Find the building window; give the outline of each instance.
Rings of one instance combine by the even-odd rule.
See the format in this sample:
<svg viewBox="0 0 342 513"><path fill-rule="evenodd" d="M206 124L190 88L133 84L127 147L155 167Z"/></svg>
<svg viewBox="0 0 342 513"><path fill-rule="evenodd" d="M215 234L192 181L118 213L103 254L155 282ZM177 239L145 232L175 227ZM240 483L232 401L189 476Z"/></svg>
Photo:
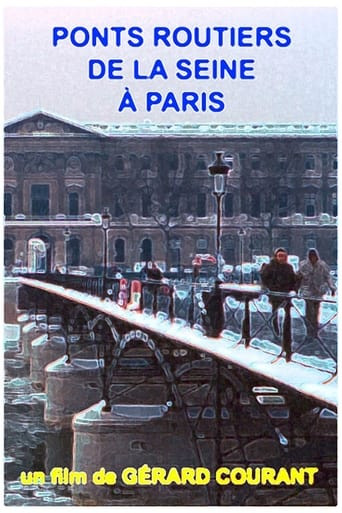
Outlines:
<svg viewBox="0 0 342 513"><path fill-rule="evenodd" d="M278 167L280 171L285 171L287 166L287 157L284 155L279 155L278 160Z"/></svg>
<svg viewBox="0 0 342 513"><path fill-rule="evenodd" d="M338 164L337 155L335 155L333 156L332 169L335 171L337 171L338 167Z"/></svg>
<svg viewBox="0 0 342 513"><path fill-rule="evenodd" d="M115 169L119 171L123 171L124 169L124 160L122 156L117 156L115 159L115 164L114 162Z"/></svg>
<svg viewBox="0 0 342 513"><path fill-rule="evenodd" d="M252 238L251 243L252 255L261 255L262 253L262 237L259 235L253 235Z"/></svg>
<svg viewBox="0 0 342 513"><path fill-rule="evenodd" d="M144 238L141 245L141 261L145 261L145 262L153 260L152 259L152 243L151 239L147 238Z"/></svg>
<svg viewBox="0 0 342 513"><path fill-rule="evenodd" d="M251 158L251 166L252 170L260 170L261 166L260 156L258 155L253 155Z"/></svg>
<svg viewBox="0 0 342 513"><path fill-rule="evenodd" d="M196 248L201 252L206 251L208 247L208 243L207 239L203 238L199 238L196 243Z"/></svg>
<svg viewBox="0 0 342 513"><path fill-rule="evenodd" d="M315 159L314 155L306 155L305 160L305 170L314 170L315 168Z"/></svg>
<svg viewBox="0 0 342 513"><path fill-rule="evenodd" d="M199 155L197 160L196 169L197 170L205 170L207 169L206 160L204 155Z"/></svg>
<svg viewBox="0 0 342 513"><path fill-rule="evenodd" d="M335 192L333 193L332 194L332 216L336 217L338 215L337 202L337 193Z"/></svg>
<svg viewBox="0 0 342 513"><path fill-rule="evenodd" d="M68 241L67 242L67 265L74 266L79 266L80 264L80 241L77 237L73 237Z"/></svg>
<svg viewBox="0 0 342 513"><path fill-rule="evenodd" d="M49 255L51 247L45 236L43 241L41 238L34 237L28 241L28 264L29 272L36 273L44 273L50 269L50 255Z"/></svg>
<svg viewBox="0 0 342 513"><path fill-rule="evenodd" d="M233 193L227 193L224 198L224 216L227 217L233 217L234 215L234 207L233 209L234 203L234 197Z"/></svg>
<svg viewBox="0 0 342 513"><path fill-rule="evenodd" d="M115 240L115 262L120 263L124 262L125 260L125 240L121 238Z"/></svg>
<svg viewBox="0 0 342 513"><path fill-rule="evenodd" d="M114 210L113 208L114 213L114 217L118 218L119 217L123 216L124 214L123 210L121 206L121 203L117 197L115 197L114 200Z"/></svg>
<svg viewBox="0 0 342 513"><path fill-rule="evenodd" d="M337 238L334 238L332 242L332 258L334 263L338 262L337 261L338 252L337 245Z"/></svg>
<svg viewBox="0 0 342 513"><path fill-rule="evenodd" d="M316 238L313 234L309 234L305 239L305 247L308 252L309 249L316 248Z"/></svg>
<svg viewBox="0 0 342 513"><path fill-rule="evenodd" d="M305 194L305 216L309 217L313 217L316 216L316 195L315 193L311 193L309 194Z"/></svg>
<svg viewBox="0 0 342 513"><path fill-rule="evenodd" d="M31 212L33 216L45 216L49 215L49 185L45 184L34 184L31 188Z"/></svg>
<svg viewBox="0 0 342 513"><path fill-rule="evenodd" d="M14 264L14 244L12 239L6 238L5 237L4 244L4 264L6 267L11 265Z"/></svg>
<svg viewBox="0 0 342 513"><path fill-rule="evenodd" d="M179 270L181 259L180 251L181 245L181 241L179 237L175 237L170 240L169 247L169 258L170 266L173 267L177 267Z"/></svg>
<svg viewBox="0 0 342 513"><path fill-rule="evenodd" d="M75 216L79 215L79 194L76 192L73 192L69 193L69 215L71 216Z"/></svg>
<svg viewBox="0 0 342 513"><path fill-rule="evenodd" d="M178 157L177 153L169 153L165 155L165 161L167 164L168 169L171 170L176 171L178 168L179 164Z"/></svg>
<svg viewBox="0 0 342 513"><path fill-rule="evenodd" d="M197 217L206 217L206 193L198 193L197 196L197 213L196 211Z"/></svg>
<svg viewBox="0 0 342 513"><path fill-rule="evenodd" d="M289 254L290 250L289 239L285 237L280 239L279 238L279 242L278 247L284 248Z"/></svg>
<svg viewBox="0 0 342 513"><path fill-rule="evenodd" d="M151 157L146 155L144 155L141 160L141 170L150 170L152 166L151 161Z"/></svg>
<svg viewBox="0 0 342 513"><path fill-rule="evenodd" d="M4 215L7 216L12 216L12 193L9 192L5 192L4 195Z"/></svg>
<svg viewBox="0 0 342 513"><path fill-rule="evenodd" d="M151 197L150 193L144 192L142 194L142 217L150 217L151 215Z"/></svg>
<svg viewBox="0 0 342 513"><path fill-rule="evenodd" d="M235 247L234 238L231 236L227 236L223 238L222 250L223 248L222 255L227 265L228 264L235 264Z"/></svg>
<svg viewBox="0 0 342 513"><path fill-rule="evenodd" d="M279 216L282 217L287 217L288 215L288 194L284 192L282 193L280 193L278 199L278 208Z"/></svg>
<svg viewBox="0 0 342 513"><path fill-rule="evenodd" d="M255 194L251 194L251 216L254 217L259 217L260 215L261 208L260 205L260 193L253 193Z"/></svg>

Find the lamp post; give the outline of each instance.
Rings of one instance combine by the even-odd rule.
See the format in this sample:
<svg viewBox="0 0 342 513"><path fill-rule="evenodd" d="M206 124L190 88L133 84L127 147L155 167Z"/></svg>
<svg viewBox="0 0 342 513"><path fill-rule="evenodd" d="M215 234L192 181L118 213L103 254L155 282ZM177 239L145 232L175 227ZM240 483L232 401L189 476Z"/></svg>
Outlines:
<svg viewBox="0 0 342 513"><path fill-rule="evenodd" d="M109 208L108 207L104 207L104 209L101 215L102 223L102 228L104 232L104 243L103 266L103 277L102 296L103 300L106 296L106 282L107 270L108 236L108 230L110 226L111 216L109 212Z"/></svg>
<svg viewBox="0 0 342 513"><path fill-rule="evenodd" d="M216 199L217 212L216 227L216 248L217 270L217 275L219 274L220 266L220 262L221 254L220 256L221 246L221 227L222 205L222 199L225 193L225 178L231 168L223 159L224 152L220 151L221 152L216 152L216 158L214 162L208 167L209 175L214 177L214 189L213 194Z"/></svg>
<svg viewBox="0 0 342 513"><path fill-rule="evenodd" d="M242 228L240 228L238 232L238 235L240 243L240 284L244 283L243 282L243 268L242 268L244 257L244 238L246 234L246 231Z"/></svg>
<svg viewBox="0 0 342 513"><path fill-rule="evenodd" d="M70 240L71 234L71 230L68 228L70 227L66 227L63 233L64 237L65 245L65 270L67 273L68 263L68 243Z"/></svg>

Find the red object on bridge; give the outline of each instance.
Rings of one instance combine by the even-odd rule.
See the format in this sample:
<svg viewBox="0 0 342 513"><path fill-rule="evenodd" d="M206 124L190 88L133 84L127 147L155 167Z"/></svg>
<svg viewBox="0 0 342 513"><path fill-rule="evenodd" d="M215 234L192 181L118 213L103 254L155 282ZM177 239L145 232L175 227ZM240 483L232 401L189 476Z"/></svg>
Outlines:
<svg viewBox="0 0 342 513"><path fill-rule="evenodd" d="M125 308L127 307L128 299L128 283L127 279L123 278L121 280L120 278L119 290L118 299L118 303L121 307Z"/></svg>
<svg viewBox="0 0 342 513"><path fill-rule="evenodd" d="M136 310L140 309L141 288L141 282L137 280L133 280L131 283L131 292L130 297L131 299L127 306L129 310Z"/></svg>

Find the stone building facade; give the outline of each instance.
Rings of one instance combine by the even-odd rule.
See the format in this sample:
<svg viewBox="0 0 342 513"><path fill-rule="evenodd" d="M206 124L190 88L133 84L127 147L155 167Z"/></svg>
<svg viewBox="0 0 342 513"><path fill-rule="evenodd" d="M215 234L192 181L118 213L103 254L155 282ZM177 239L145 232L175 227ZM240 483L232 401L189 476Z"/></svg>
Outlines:
<svg viewBox="0 0 342 513"><path fill-rule="evenodd" d="M216 209L212 179L208 174L208 165L213 161L215 152L220 149L233 166L227 179L222 211L222 254L227 264L238 264L242 255L238 232L242 228L245 234L242 241L244 261L252 261L255 255L270 255L275 246L283 246L291 253L303 258L309 247L316 247L329 265L336 265L337 251L337 141L335 125L242 125L157 125L149 124L117 126L80 124L40 111L5 124L4 194L5 206L5 266L19 265L32 269L37 266L37 254L49 270L65 264L95 268L103 263L104 231L101 227L101 213L107 205L112 216L108 233L108 263L132 270L135 264L150 258L165 263L166 267L190 267L192 259L196 253L215 253Z"/></svg>

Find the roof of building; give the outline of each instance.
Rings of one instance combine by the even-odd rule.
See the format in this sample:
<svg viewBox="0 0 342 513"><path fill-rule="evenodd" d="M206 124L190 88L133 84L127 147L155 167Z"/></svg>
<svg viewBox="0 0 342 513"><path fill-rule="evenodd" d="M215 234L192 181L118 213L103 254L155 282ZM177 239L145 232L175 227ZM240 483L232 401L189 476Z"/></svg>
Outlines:
<svg viewBox="0 0 342 513"><path fill-rule="evenodd" d="M259 137L286 136L284 137L292 136L299 137L303 136L330 137L336 137L337 133L337 129L336 124L330 123L323 124L303 123L288 123L284 124L270 123L243 123L239 124L227 123L210 123L206 124L200 123L156 123L146 120L141 123L118 123L84 122L77 122L68 118L43 110L38 110L33 112L23 114L5 123L5 132L10 136L11 129L23 122L36 119L40 116L64 123L76 129L85 133L102 136L128 135L146 136L167 135L178 136L213 136L247 137L254 136ZM47 133L43 128L32 133L42 135L52 135L51 132Z"/></svg>

